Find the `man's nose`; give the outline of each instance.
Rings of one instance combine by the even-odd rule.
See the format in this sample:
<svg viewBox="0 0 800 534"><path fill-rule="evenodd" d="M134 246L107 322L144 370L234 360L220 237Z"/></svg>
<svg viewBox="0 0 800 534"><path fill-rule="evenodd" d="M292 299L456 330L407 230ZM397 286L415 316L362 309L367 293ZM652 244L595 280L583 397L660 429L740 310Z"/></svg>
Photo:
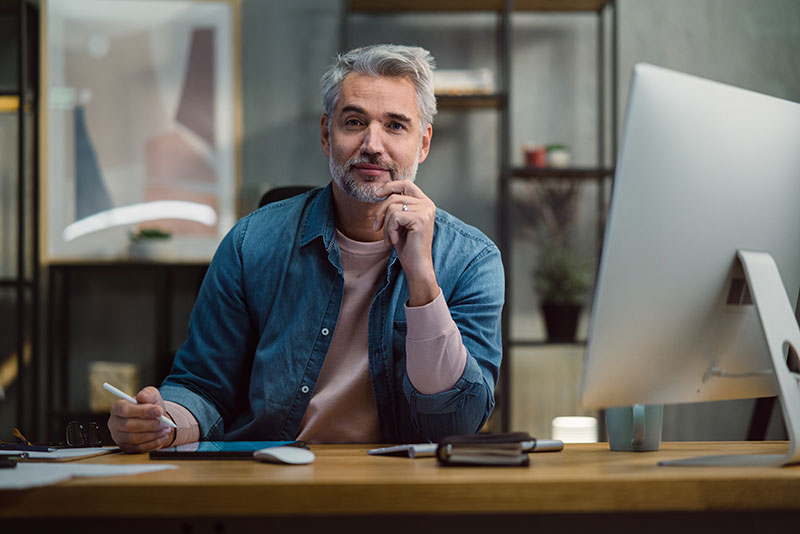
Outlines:
<svg viewBox="0 0 800 534"><path fill-rule="evenodd" d="M361 147L362 152L373 154L380 154L383 152L384 140L383 138L384 134L380 126L374 123L368 126L364 131Z"/></svg>

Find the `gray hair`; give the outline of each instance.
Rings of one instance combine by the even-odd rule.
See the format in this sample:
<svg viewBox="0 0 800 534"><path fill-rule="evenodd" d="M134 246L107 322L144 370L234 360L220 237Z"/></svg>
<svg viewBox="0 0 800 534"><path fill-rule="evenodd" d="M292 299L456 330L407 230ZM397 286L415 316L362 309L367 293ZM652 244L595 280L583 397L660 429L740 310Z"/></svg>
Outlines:
<svg viewBox="0 0 800 534"><path fill-rule="evenodd" d="M321 92L326 115L331 117L339 98L343 81L352 72L375 76L381 76L410 79L416 91L418 110L423 131L432 122L437 109L434 92L433 71L436 63L428 50L418 47L384 44L379 44L354 49L344 54L339 54L321 78Z"/></svg>

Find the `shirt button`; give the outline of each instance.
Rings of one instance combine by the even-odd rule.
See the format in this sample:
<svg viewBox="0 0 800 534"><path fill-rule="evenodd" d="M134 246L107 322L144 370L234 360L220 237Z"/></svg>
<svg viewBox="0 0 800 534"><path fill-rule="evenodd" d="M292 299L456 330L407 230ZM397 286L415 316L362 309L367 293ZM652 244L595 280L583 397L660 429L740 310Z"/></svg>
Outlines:
<svg viewBox="0 0 800 534"><path fill-rule="evenodd" d="M301 392L305 394L307 394L309 392L310 388L307 386L305 385L301 387Z"/></svg>
<svg viewBox="0 0 800 534"><path fill-rule="evenodd" d="M321 334L324 336L327 336L330 332L328 328L324 328L321 330Z"/></svg>

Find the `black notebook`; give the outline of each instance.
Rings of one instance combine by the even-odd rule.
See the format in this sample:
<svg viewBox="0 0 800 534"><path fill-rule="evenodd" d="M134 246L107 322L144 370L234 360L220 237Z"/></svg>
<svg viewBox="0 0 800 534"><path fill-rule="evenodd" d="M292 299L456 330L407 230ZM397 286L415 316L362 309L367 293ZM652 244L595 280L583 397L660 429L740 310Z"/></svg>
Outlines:
<svg viewBox="0 0 800 534"><path fill-rule="evenodd" d="M455 435L446 437L440 440L437 449L437 459L441 466L529 466L529 459L523 447L533 439L525 432L510 432L512 433L466 435Z"/></svg>

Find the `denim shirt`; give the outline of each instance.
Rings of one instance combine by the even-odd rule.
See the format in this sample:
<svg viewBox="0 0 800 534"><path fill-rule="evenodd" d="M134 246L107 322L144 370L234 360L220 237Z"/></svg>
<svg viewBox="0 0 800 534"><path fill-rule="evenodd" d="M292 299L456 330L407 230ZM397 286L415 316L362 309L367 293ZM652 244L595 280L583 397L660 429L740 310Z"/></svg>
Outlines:
<svg viewBox="0 0 800 534"><path fill-rule="evenodd" d="M192 412L199 424L201 440L294 440L315 387L338 320L344 285L340 252L336 239L331 184L296 197L270 204L242 218L223 239L211 263L191 315L187 339L176 354L173 367L160 389L163 398L182 405ZM406 326L404 305L409 297L406 281L395 251L391 253L386 273L370 306L368 328L369 372L377 407L381 439L385 443L436 441L445 435L478 432L494 408L494 390L502 358L500 321L504 295L504 274L498 249L483 233L437 208L432 253L437 280L467 350L466 368L452 389L429 395L418 392L407 377L405 348Z"/></svg>

